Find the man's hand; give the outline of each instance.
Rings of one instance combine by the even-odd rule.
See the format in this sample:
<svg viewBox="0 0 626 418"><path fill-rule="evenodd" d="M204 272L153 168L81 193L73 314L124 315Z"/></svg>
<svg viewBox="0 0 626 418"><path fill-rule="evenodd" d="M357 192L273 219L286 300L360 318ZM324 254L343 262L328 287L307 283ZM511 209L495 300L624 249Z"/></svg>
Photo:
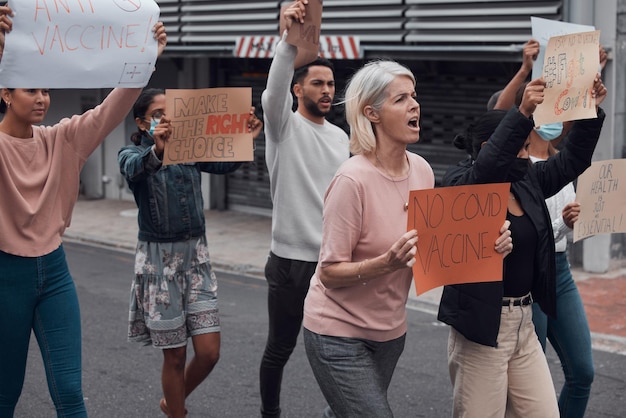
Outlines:
<svg viewBox="0 0 626 418"><path fill-rule="evenodd" d="M285 25L285 30L289 31L294 21L296 21L300 23L304 23L304 17L306 14L306 5L308 4L308 0L296 0L284 10L283 14Z"/></svg>

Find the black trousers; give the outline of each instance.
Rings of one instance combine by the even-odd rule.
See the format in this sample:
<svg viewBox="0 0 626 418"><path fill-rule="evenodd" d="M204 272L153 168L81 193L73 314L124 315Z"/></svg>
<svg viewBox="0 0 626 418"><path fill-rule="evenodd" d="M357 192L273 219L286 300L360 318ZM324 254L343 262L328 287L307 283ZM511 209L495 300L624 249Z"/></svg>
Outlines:
<svg viewBox="0 0 626 418"><path fill-rule="evenodd" d="M317 262L309 262L282 258L270 252L265 268L265 274L268 285L268 302L269 330L268 337L260 368L261 413L263 417L280 417L280 394L283 370L296 345L298 336L302 325L304 300L308 291L310 280L315 271Z"/></svg>

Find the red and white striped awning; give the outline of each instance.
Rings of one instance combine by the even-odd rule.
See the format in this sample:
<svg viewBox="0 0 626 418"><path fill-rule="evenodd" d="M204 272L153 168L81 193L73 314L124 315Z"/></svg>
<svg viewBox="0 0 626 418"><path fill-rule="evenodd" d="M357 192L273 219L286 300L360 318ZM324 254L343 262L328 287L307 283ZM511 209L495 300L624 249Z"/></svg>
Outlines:
<svg viewBox="0 0 626 418"><path fill-rule="evenodd" d="M360 46L359 38L352 36L320 36L320 47L319 56L330 59L358 59L362 57ZM245 36L238 38L236 44L234 52L234 57L247 58L273 58L275 46L281 38L278 36Z"/></svg>

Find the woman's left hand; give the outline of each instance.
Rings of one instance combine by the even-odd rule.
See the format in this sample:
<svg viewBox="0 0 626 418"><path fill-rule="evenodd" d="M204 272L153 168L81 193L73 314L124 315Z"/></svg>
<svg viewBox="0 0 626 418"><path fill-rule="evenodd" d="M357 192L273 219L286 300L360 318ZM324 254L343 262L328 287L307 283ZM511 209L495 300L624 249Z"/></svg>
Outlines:
<svg viewBox="0 0 626 418"><path fill-rule="evenodd" d="M593 87L592 92L592 97L595 97L596 101L596 110L599 105L603 102L607 95L608 91L602 81L600 73L597 73L595 78Z"/></svg>
<svg viewBox="0 0 626 418"><path fill-rule="evenodd" d="M5 34L10 32L12 29L12 19L9 17L13 16L13 10L7 5L3 5L5 6L0 6L0 62L2 57L5 44Z"/></svg>
<svg viewBox="0 0 626 418"><path fill-rule="evenodd" d="M510 221L506 220L503 225L500 229L500 234L501 234L498 238L495 243L495 249L497 253L503 254L503 258L512 252L513 246L511 232L509 229Z"/></svg>
<svg viewBox="0 0 626 418"><path fill-rule="evenodd" d="M158 43L158 51L157 58L161 55L164 50L167 43L167 37L165 27L163 22L158 22L153 26L154 37Z"/></svg>
<svg viewBox="0 0 626 418"><path fill-rule="evenodd" d="M578 219L580 212L580 204L577 202L572 202L567 204L566 204L562 210L562 215L563 221L568 228L572 229L574 228L574 224Z"/></svg>
<svg viewBox="0 0 626 418"><path fill-rule="evenodd" d="M257 139L256 138L261 132L263 128L263 123L260 119L256 117L255 112L255 107L251 105L250 110L250 116L248 120L248 128L251 133L252 133L253 139Z"/></svg>

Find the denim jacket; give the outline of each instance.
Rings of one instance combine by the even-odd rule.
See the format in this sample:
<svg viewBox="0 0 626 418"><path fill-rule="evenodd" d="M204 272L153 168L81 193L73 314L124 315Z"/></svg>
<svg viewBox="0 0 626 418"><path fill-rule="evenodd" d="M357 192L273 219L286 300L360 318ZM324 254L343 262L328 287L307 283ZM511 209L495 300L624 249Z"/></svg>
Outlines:
<svg viewBox="0 0 626 418"><path fill-rule="evenodd" d="M164 166L152 150L153 139L143 136L141 145L131 145L123 147L118 154L118 160L120 171L127 181L138 207L139 240L153 242L166 242L183 241L204 235L205 231L205 222L201 189L201 172L224 174L235 170L242 164L238 162L217 162L180 164Z"/></svg>

